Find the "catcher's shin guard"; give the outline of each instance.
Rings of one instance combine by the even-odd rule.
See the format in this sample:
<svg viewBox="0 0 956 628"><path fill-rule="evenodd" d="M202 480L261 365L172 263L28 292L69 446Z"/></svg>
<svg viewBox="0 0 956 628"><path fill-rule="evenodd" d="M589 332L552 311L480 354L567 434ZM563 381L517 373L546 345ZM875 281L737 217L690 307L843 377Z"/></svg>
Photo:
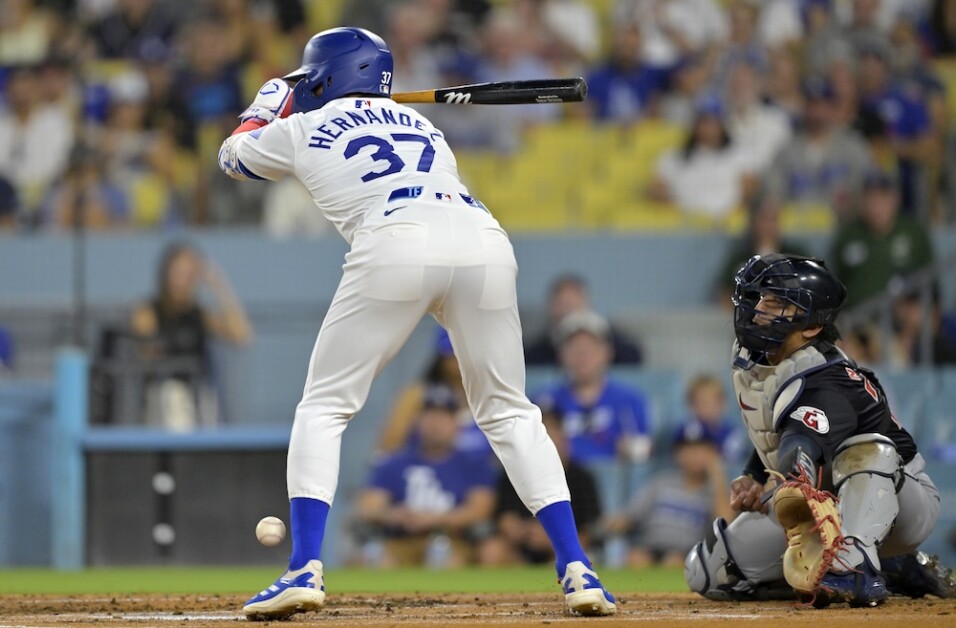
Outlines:
<svg viewBox="0 0 956 628"><path fill-rule="evenodd" d="M899 512L897 493L902 476L900 460L893 442L881 434L861 434L847 439L838 446L832 465L832 479L839 499L838 508L841 517L844 537L854 540L842 549L834 566L838 571L841 562L846 567L855 567L863 563L863 553L878 571L880 566L876 545L888 535Z"/></svg>

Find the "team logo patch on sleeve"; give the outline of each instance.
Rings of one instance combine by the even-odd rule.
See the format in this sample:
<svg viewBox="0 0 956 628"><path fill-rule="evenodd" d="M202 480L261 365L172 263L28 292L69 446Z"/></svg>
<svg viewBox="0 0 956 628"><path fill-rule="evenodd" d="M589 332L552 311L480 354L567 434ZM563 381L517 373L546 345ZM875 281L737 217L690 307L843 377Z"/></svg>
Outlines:
<svg viewBox="0 0 956 628"><path fill-rule="evenodd" d="M790 414L790 417L801 422L808 427L821 434L827 433L830 427L828 418L824 412L817 408L809 406L801 406Z"/></svg>

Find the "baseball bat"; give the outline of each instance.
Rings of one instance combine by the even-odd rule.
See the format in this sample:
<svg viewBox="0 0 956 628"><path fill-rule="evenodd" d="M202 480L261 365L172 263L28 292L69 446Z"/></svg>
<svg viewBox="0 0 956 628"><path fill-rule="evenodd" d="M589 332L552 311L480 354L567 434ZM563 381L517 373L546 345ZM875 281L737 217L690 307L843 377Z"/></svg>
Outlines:
<svg viewBox="0 0 956 628"><path fill-rule="evenodd" d="M547 79L481 83L418 91L392 94L392 100L402 103L484 104L531 104L573 102L579 102L585 100L587 93L587 84L584 78L565 78L561 79Z"/></svg>

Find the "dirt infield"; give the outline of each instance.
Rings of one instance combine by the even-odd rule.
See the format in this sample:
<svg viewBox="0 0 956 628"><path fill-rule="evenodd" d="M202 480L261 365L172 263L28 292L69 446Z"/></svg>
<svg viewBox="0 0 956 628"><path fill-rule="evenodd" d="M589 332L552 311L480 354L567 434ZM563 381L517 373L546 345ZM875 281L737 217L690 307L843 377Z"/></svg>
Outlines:
<svg viewBox="0 0 956 628"><path fill-rule="evenodd" d="M676 626L732 625L769 626L837 626L841 628L897 626L956 626L956 600L894 598L878 609L852 609L835 606L825 610L816 610L789 603L713 603L689 594L632 594L619 597L618 614L612 617L586 619L572 617L565 612L559 595L534 594L508 595L392 596L330 596L326 609L319 613L300 615L290 622L267 622L259 625L398 626L431 625L525 627L586 621L617 626L635 625ZM179 625L195 628L234 626L244 620L239 610L244 598L231 596L146 596L117 599L90 596L51 597L47 596L0 596L0 628L25 627L32 628L69 626L75 628L97 627L136 628Z"/></svg>

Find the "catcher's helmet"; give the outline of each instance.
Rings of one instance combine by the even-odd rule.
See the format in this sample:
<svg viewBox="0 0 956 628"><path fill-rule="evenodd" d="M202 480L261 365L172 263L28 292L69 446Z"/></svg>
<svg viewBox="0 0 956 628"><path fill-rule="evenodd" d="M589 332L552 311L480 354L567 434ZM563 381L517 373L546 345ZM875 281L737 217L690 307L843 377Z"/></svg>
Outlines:
<svg viewBox="0 0 956 628"><path fill-rule="evenodd" d="M792 255L770 254L752 257L735 275L735 291L733 296L735 333L740 346L753 352L764 353L779 346L791 331L833 324L846 298L847 290L821 259ZM775 316L768 324L755 322L758 302L764 294L771 294L783 301L797 306L797 311L791 316Z"/></svg>
<svg viewBox="0 0 956 628"><path fill-rule="evenodd" d="M348 27L323 31L313 36L304 48L302 64L298 69L286 75L284 79L297 82L293 90L293 113L318 109L330 101L352 93L378 96L391 94L393 58L387 45L381 37L365 29Z"/></svg>

